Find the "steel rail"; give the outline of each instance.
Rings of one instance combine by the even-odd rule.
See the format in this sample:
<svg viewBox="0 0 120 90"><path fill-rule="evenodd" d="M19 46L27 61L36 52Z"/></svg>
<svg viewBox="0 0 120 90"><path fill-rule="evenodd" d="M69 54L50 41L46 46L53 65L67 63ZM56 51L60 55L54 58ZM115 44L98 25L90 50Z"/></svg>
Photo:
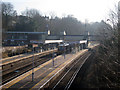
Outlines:
<svg viewBox="0 0 120 90"><path fill-rule="evenodd" d="M13 79L26 72L32 69L32 65L31 67L32 63L28 63L30 64L26 66L24 66L22 70L11 77L9 79L9 76L7 80L6 78L3 82L2 80L2 83L5 83ZM40 59L37 60L37 62L39 61L48 60L46 61L50 60L45 58L47 57ZM39 65L41 64L39 64L37 65L36 63L35 67L37 67ZM11 72L12 73L15 71ZM27 70L26 71L26 69L27 69Z"/></svg>
<svg viewBox="0 0 120 90"><path fill-rule="evenodd" d="M70 71L70 69L71 71L73 67L84 57L86 56L84 55L78 59L68 70L60 79L54 86L52 89L53 90L54 90L65 77ZM70 82L73 82L78 72L86 60L90 55L90 53L86 59L84 59L84 60L80 66L75 72L74 74L73 72L73 75L68 82L65 88L65 89L69 88L72 83Z"/></svg>
<svg viewBox="0 0 120 90"><path fill-rule="evenodd" d="M74 73L72 77L70 79L64 90L68 90L73 82L79 71L85 62L91 54L89 54L84 60L80 66Z"/></svg>

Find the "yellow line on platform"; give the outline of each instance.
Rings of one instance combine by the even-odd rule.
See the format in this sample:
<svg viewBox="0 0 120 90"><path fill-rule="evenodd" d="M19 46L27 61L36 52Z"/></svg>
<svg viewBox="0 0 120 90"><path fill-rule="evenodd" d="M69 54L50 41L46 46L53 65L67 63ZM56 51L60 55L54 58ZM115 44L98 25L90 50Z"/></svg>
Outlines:
<svg viewBox="0 0 120 90"><path fill-rule="evenodd" d="M32 74L32 70L29 71L22 75L18 77L3 85L2 86L3 90L5 88L8 88L20 81L22 80L31 74ZM34 72L35 72L43 67L48 64L52 62L52 59L50 60L47 62L46 62L38 67L34 68ZM64 63L57 68L46 76L53 74L51 73L55 72L55 70L59 70L61 68L59 67L63 65L67 62ZM85 50L83 51L82 51L73 57L75 57L83 54L84 51L87 51ZM55 60L60 57L63 55L61 55L55 58L53 59ZM40 81L40 82L44 80L46 77L45 78ZM73 59L68 59L71 60ZM68 61L68 60L67 59L67 61ZM38 81L38 83L39 83L39 82ZM35 84L35 86L36 86L36 85ZM34 87L34 86L33 85L33 87Z"/></svg>
<svg viewBox="0 0 120 90"><path fill-rule="evenodd" d="M12 60L8 62L2 63L2 65L8 64L11 63L24 59L32 57L33 55L30 55L23 57L13 60ZM33 54L35 55L33 56L39 55L46 54L44 53L56 51L58 49L53 49L55 50L51 50L39 53Z"/></svg>
<svg viewBox="0 0 120 90"><path fill-rule="evenodd" d="M11 87L11 86L25 78L31 74L32 74L32 70L28 71L28 72L24 74L19 77L16 78L2 86L2 88L7 88ZM34 72L35 72L43 67L48 64L52 62L52 59L47 62L41 65L39 66L41 67L34 68ZM61 55L57 57L56 56L55 60L60 57L61 57ZM17 79L17 80L16 81L16 79Z"/></svg>
<svg viewBox="0 0 120 90"><path fill-rule="evenodd" d="M82 52L72 57L72 59L71 58L66 61L66 62L63 63L62 65L59 66L59 67L52 71L51 73L50 73L40 81L36 84L30 90L32 90L35 87L40 84L42 81L45 80L46 78L49 77L51 74L54 73L55 71L58 71L59 69L62 69L60 67L62 67L62 66L66 65L71 62L72 60L75 59L77 56L82 55L84 53ZM69 62L68 61L69 61ZM68 63L67 62L68 62Z"/></svg>
<svg viewBox="0 0 120 90"><path fill-rule="evenodd" d="M47 69L47 70L40 74L38 77L42 76L43 74L50 70L51 69ZM27 83L20 87L21 88L22 88L28 84L32 82L27 82ZM36 78L37 78L37 77L36 76Z"/></svg>
<svg viewBox="0 0 120 90"><path fill-rule="evenodd" d="M21 55L12 56L12 57L3 58L2 61L0 61L1 62L12 58L23 56L25 54L21 54Z"/></svg>
<svg viewBox="0 0 120 90"><path fill-rule="evenodd" d="M47 78L47 77L53 73L57 70L60 69L61 66L63 66L63 64L61 65L56 69L54 70L45 77L40 81L31 88L30 90L34 88L36 86L42 81ZM65 61L64 64L66 63Z"/></svg>

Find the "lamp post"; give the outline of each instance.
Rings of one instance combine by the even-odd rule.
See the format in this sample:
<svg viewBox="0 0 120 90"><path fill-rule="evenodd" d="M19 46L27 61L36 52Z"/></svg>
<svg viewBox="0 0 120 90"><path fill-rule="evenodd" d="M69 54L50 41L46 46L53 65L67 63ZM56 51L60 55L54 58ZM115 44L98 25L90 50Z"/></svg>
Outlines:
<svg viewBox="0 0 120 90"><path fill-rule="evenodd" d="M34 80L34 45L33 47L33 58L32 69L32 83Z"/></svg>
<svg viewBox="0 0 120 90"><path fill-rule="evenodd" d="M63 34L63 39L64 51L64 60L65 58L65 40L64 35L66 35L66 34L65 30Z"/></svg>
<svg viewBox="0 0 120 90"><path fill-rule="evenodd" d="M16 55L16 47L14 47L14 55Z"/></svg>
<svg viewBox="0 0 120 90"><path fill-rule="evenodd" d="M54 66L54 50L53 53L52 57L53 59L52 58L53 62L53 68Z"/></svg>
<svg viewBox="0 0 120 90"><path fill-rule="evenodd" d="M19 46L18 49L19 51L18 52L19 58L20 56L20 44L17 45Z"/></svg>
<svg viewBox="0 0 120 90"><path fill-rule="evenodd" d="M35 51L35 49L34 51L35 47L38 47L38 45L34 45L32 46L33 48L33 55L32 68L32 83L34 80L34 65L35 67L34 63L35 59L34 55Z"/></svg>

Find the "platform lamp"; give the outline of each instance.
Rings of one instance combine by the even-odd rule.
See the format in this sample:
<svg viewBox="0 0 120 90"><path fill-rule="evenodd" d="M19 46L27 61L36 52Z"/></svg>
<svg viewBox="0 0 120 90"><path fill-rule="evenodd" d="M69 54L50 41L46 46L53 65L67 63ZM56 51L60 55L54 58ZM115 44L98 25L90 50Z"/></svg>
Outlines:
<svg viewBox="0 0 120 90"><path fill-rule="evenodd" d="M32 65L32 83L34 80L34 46L32 44L33 50L33 59L32 62L33 60Z"/></svg>
<svg viewBox="0 0 120 90"><path fill-rule="evenodd" d="M52 56L53 60L52 58L53 68L54 66L54 50Z"/></svg>
<svg viewBox="0 0 120 90"><path fill-rule="evenodd" d="M64 51L64 60L65 58L65 37L64 37L66 34L65 30L63 33L63 39Z"/></svg>
<svg viewBox="0 0 120 90"><path fill-rule="evenodd" d="M19 52L18 53L20 58L20 44L18 44L18 48Z"/></svg>
<svg viewBox="0 0 120 90"><path fill-rule="evenodd" d="M32 45L33 49L33 56L32 69L32 83L34 80L34 65L35 67L34 62L35 58L34 55L35 51L34 50L35 47L38 47L38 45ZM34 43L33 42L33 44L34 44Z"/></svg>

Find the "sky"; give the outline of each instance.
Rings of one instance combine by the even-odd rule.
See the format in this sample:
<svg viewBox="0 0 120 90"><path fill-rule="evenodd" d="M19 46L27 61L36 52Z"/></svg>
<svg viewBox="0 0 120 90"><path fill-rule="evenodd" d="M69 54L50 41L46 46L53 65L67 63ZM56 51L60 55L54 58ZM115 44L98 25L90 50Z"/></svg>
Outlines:
<svg viewBox="0 0 120 90"><path fill-rule="evenodd" d="M85 22L86 19L89 22L96 22L96 21L100 22L101 20L105 20L105 19L110 17L108 16L111 8L112 10L116 4L117 6L117 2L120 0L1 0L4 2L11 2L9 3L13 4L15 10L17 10L17 13L20 14L21 14L21 12L27 9L34 9L32 8L39 10L42 15L47 15L47 16L51 15L55 15L59 17L64 17L68 15L72 15L79 20L83 22Z"/></svg>

